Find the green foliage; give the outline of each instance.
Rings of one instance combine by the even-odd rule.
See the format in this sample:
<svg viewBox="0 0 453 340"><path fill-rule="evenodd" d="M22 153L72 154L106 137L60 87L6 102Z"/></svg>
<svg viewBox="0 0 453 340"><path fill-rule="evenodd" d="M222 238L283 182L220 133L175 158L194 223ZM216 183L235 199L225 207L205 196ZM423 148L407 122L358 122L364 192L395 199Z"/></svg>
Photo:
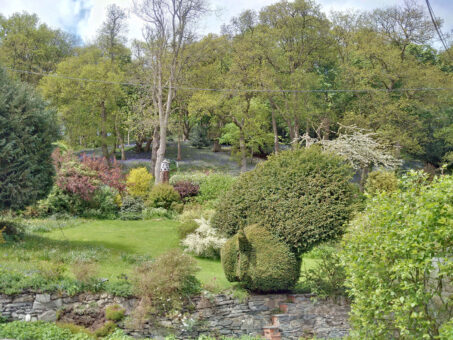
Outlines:
<svg viewBox="0 0 453 340"><path fill-rule="evenodd" d="M33 203L47 194L52 186L54 171L51 159L53 147L52 143L57 139L58 131L55 112L47 108L46 104L38 94L29 86L15 82L8 78L4 70L0 70L0 181L1 185L0 198L0 209L19 209Z"/></svg>
<svg viewBox="0 0 453 340"><path fill-rule="evenodd" d="M230 175L218 173L214 173L210 174L203 179L200 184L199 195L196 200L201 203L208 201L215 200L225 194L231 187L237 178Z"/></svg>
<svg viewBox="0 0 453 340"><path fill-rule="evenodd" d="M132 169L127 176L126 183L128 192L131 196L138 197L145 199L147 198L150 192L153 185L153 177L148 171L145 167L140 167Z"/></svg>
<svg viewBox="0 0 453 340"><path fill-rule="evenodd" d="M86 217L91 217L105 219L112 219L116 218L118 211L118 206L116 202L116 198L119 193L116 189L108 186L101 186L95 193L91 202L90 201L90 206L93 206L93 208L85 210L85 211L79 214L79 216Z"/></svg>
<svg viewBox="0 0 453 340"><path fill-rule="evenodd" d="M173 202L180 202L180 197L177 191L170 184L161 183L154 186L149 194L148 203L151 207L170 209Z"/></svg>
<svg viewBox="0 0 453 340"><path fill-rule="evenodd" d="M144 208L144 204L142 198L138 197L130 196L128 195L123 198L120 210L120 218L123 220L137 220L142 218L142 212Z"/></svg>
<svg viewBox="0 0 453 340"><path fill-rule="evenodd" d="M137 268L134 284L135 291L140 300L139 305L134 316L137 321L143 321L146 316L150 313L156 313L165 314L180 309L188 297L199 292L201 287L200 282L196 279L195 274L199 269L194 259L178 250L174 249L160 256L154 261L145 263Z"/></svg>
<svg viewBox="0 0 453 340"><path fill-rule="evenodd" d="M56 324L39 321L33 322L14 321L10 323L0 324L0 337L7 338L11 338L19 340L50 340L48 339L57 340L93 340L93 337L82 333L73 334L69 329L60 328Z"/></svg>
<svg viewBox="0 0 453 340"><path fill-rule="evenodd" d="M351 317L355 338L387 339L397 337L407 339L435 338L443 324L453 317L452 301L447 292L453 276L453 263L451 259L451 246L453 242L453 176L435 177L431 183L423 173L409 172L401 181L399 190L389 194L379 193L369 200L365 211L352 222L344 242L344 262L346 263L347 285L353 298Z"/></svg>
<svg viewBox="0 0 453 340"><path fill-rule="evenodd" d="M326 245L320 245L317 249L317 259L319 259L315 267L301 271L301 285L320 298L346 296L345 280L346 278L345 269L340 257L338 247Z"/></svg>
<svg viewBox="0 0 453 340"><path fill-rule="evenodd" d="M365 187L365 191L371 195L375 195L376 193L386 191L384 192L390 193L396 191L398 186L398 180L394 172L382 171L372 171L368 176Z"/></svg>
<svg viewBox="0 0 453 340"><path fill-rule="evenodd" d="M121 305L116 304L115 305L111 305L106 307L105 312L106 319L109 320L116 322L123 320L125 316L125 309L120 306Z"/></svg>
<svg viewBox="0 0 453 340"><path fill-rule="evenodd" d="M193 220L189 220L189 221L182 223L178 226L178 236L180 240L182 240L186 238L187 236L188 235L194 232L200 226Z"/></svg>
<svg viewBox="0 0 453 340"><path fill-rule="evenodd" d="M358 192L350 182L352 175L351 169L341 159L336 156L322 152L315 147L285 151L271 157L265 162L258 165L256 169L241 175L229 191L222 198L212 221L214 227L229 236L233 235L241 228L249 224L258 223L267 228L270 232L288 245L293 252L298 255L309 250L318 243L339 237L343 232L343 226L355 209L355 203L358 197Z"/></svg>
<svg viewBox="0 0 453 340"><path fill-rule="evenodd" d="M300 270L300 262L290 250L288 246L280 241L268 231L268 228L261 227L257 225L253 225L240 230L236 235L229 239L222 249L221 254L222 263L226 277L231 282L239 282L252 291L267 292L277 291L291 289L295 285L299 278Z"/></svg>
<svg viewBox="0 0 453 340"><path fill-rule="evenodd" d="M102 338L106 337L111 334L117 329L117 325L112 321L106 321L102 327L96 330L95 329L94 335L98 338Z"/></svg>
<svg viewBox="0 0 453 340"><path fill-rule="evenodd" d="M172 211L170 211L164 208L158 208L148 207L143 210L142 215L142 216L144 220L158 218L173 218L173 214Z"/></svg>

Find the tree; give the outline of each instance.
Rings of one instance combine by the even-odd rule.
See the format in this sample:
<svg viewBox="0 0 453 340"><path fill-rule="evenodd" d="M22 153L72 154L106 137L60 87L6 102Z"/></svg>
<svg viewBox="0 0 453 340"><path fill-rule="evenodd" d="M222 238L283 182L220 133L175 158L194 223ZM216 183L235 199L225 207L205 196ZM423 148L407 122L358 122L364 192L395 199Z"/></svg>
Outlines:
<svg viewBox="0 0 453 340"><path fill-rule="evenodd" d="M59 30L54 30L50 28L45 24L41 24L38 18L35 14L31 15L26 13L16 13L7 18L0 16L0 62L5 66L27 72L40 72L47 73L55 70L58 63L66 57L72 55L74 46L76 42L75 38L69 34ZM23 81L36 85L42 76L26 73L20 73L19 78Z"/></svg>
<svg viewBox="0 0 453 340"><path fill-rule="evenodd" d="M159 144L154 167L156 184L161 182L160 173L160 167L166 153L167 131L170 115L172 111L172 104L175 97L176 89L181 73L184 52L187 44L193 39L190 28L205 10L205 4L203 0L134 0L134 12L146 22L146 40L148 48L147 66L151 75L151 96L155 109L158 113L159 119Z"/></svg>
<svg viewBox="0 0 453 340"><path fill-rule="evenodd" d="M123 89L119 84L124 78L124 74L116 63L103 56L102 51L94 47L78 49L78 55L68 58L59 64L57 68L57 73L69 77L89 79L93 81L80 81L63 78L49 77L43 79L40 85L45 97L49 98L58 109L66 129L65 133L71 144L77 144L82 140L84 145L101 145L103 155L109 163L116 144L116 116L119 110L118 104L119 100L124 94ZM112 145L110 151L108 145Z"/></svg>
<svg viewBox="0 0 453 340"><path fill-rule="evenodd" d="M55 112L47 108L46 104L36 92L27 85L11 80L4 71L0 69L0 200L0 209L20 209L45 196L52 186L54 170L51 159L52 144L58 137L58 131Z"/></svg>

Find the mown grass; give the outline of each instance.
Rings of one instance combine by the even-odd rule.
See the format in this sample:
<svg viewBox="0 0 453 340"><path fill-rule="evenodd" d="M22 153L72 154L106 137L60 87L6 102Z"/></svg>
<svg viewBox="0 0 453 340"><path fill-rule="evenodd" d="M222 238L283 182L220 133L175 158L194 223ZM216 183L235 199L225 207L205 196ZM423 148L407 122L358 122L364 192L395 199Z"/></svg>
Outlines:
<svg viewBox="0 0 453 340"><path fill-rule="evenodd" d="M42 220L29 223L34 232L26 234L23 240L19 242L9 242L0 246L0 258L1 268L20 270L27 272L32 272L38 268L42 268L54 263L58 263L66 267L65 276L74 277L72 268L79 263L84 262L96 263L97 277L107 279L112 282L131 276L136 265L141 261L155 258L173 248L179 248L180 244L177 233L178 221L163 219L155 219L142 221L100 220L83 220L66 223ZM233 286L225 279L220 260L197 259L200 269L197 275L201 282L206 286L219 291ZM303 262L303 268L310 268L316 263L316 259L305 258Z"/></svg>

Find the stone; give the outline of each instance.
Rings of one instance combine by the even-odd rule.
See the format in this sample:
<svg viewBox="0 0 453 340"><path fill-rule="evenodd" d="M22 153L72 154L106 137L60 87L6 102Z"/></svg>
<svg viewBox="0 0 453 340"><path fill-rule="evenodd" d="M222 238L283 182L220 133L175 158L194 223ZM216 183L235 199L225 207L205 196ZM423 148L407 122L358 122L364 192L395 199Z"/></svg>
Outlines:
<svg viewBox="0 0 453 340"><path fill-rule="evenodd" d="M36 294L35 301L43 304L48 303L51 301L51 297L50 294Z"/></svg>
<svg viewBox="0 0 453 340"><path fill-rule="evenodd" d="M56 315L56 311L54 310L50 310L43 313L38 316L38 320L43 321L51 322L55 322L57 319Z"/></svg>

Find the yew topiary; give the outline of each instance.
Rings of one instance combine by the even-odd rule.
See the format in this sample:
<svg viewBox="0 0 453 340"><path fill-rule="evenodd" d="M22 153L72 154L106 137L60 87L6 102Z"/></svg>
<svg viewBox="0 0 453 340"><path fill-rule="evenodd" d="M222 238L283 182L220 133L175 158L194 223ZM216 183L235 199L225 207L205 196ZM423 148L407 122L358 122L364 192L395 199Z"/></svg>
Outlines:
<svg viewBox="0 0 453 340"><path fill-rule="evenodd" d="M287 245L297 257L321 242L339 237L344 231L343 225L348 221L355 208L355 203L359 195L358 190L350 181L353 175L352 170L341 157L321 151L319 147L314 146L309 148L300 148L283 152L269 157L267 161L259 164L255 170L243 174L221 200L212 221L213 226L230 237L246 226L257 223L266 227L269 232Z"/></svg>
<svg viewBox="0 0 453 340"><path fill-rule="evenodd" d="M281 242L264 227L257 225L253 225L240 230L239 233L230 238L226 243L222 249L221 256L223 268L227 279L231 282L240 282L247 288L253 291L268 292L292 289L298 280L300 275L300 262L285 243Z"/></svg>

